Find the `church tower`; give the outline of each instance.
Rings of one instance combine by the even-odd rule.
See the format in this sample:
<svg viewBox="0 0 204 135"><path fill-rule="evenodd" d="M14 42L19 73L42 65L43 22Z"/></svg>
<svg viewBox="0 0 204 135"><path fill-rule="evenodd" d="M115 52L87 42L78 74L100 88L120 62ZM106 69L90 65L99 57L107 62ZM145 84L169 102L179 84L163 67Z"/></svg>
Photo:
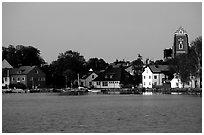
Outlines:
<svg viewBox="0 0 204 135"><path fill-rule="evenodd" d="M174 33L174 42L172 50L173 48L173 58L178 55L181 54L188 53L189 48L188 37L187 33L182 27L178 27L180 28Z"/></svg>

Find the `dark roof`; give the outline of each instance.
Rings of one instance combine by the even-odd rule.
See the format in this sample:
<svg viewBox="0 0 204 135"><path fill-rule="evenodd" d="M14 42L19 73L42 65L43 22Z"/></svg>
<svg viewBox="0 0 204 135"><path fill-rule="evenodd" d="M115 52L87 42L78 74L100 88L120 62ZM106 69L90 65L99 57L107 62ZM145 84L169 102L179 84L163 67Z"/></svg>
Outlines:
<svg viewBox="0 0 204 135"><path fill-rule="evenodd" d="M100 73L98 77L93 80L94 81L121 81L125 79L125 78L129 78L131 75L126 71L122 68L108 68L110 69L106 69L104 72Z"/></svg>
<svg viewBox="0 0 204 135"><path fill-rule="evenodd" d="M11 70L11 74L19 74L18 72L22 72L20 74L27 74L37 66L22 66L18 68L14 68Z"/></svg>
<svg viewBox="0 0 204 135"><path fill-rule="evenodd" d="M169 71L169 66L167 65L149 65L150 70L154 73L160 73L164 72Z"/></svg>

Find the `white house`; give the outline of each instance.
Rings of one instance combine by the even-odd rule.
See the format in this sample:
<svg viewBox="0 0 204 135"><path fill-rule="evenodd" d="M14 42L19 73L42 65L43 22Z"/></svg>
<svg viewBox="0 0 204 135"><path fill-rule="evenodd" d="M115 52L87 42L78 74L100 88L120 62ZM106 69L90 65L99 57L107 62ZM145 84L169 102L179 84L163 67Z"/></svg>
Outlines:
<svg viewBox="0 0 204 135"><path fill-rule="evenodd" d="M179 75L175 74L174 73L174 78L170 81L171 85L171 88L195 88L195 78L193 77L190 78L192 79L188 82L184 84L182 83L180 78Z"/></svg>
<svg viewBox="0 0 204 135"><path fill-rule="evenodd" d="M167 65L148 65L150 66L146 66L143 73L142 74L142 84L144 88L152 88L156 86L162 86L164 81L167 79L167 75L166 77L165 72L167 72L169 69Z"/></svg>
<svg viewBox="0 0 204 135"><path fill-rule="evenodd" d="M4 87L8 87L10 84L11 83L10 78L10 72L12 68L13 70L13 68L5 58L2 62L2 86Z"/></svg>
<svg viewBox="0 0 204 135"><path fill-rule="evenodd" d="M93 86L94 85L92 81L97 77L99 76L94 72L90 71L92 72L90 72L86 75L82 76L82 78L80 80L80 86L89 88Z"/></svg>

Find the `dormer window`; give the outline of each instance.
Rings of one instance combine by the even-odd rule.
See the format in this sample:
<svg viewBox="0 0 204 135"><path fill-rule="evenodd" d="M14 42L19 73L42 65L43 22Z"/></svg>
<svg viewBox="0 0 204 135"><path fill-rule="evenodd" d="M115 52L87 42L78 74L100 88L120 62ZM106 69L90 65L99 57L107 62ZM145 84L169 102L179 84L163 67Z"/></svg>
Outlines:
<svg viewBox="0 0 204 135"><path fill-rule="evenodd" d="M18 71L17 74L21 74L22 72L23 71Z"/></svg>
<svg viewBox="0 0 204 135"><path fill-rule="evenodd" d="M38 74L38 70L36 70L35 73Z"/></svg>
<svg viewBox="0 0 204 135"><path fill-rule="evenodd" d="M114 78L113 77L113 75L110 75L110 79Z"/></svg>
<svg viewBox="0 0 204 135"><path fill-rule="evenodd" d="M108 75L105 75L105 79L109 78L108 77Z"/></svg>

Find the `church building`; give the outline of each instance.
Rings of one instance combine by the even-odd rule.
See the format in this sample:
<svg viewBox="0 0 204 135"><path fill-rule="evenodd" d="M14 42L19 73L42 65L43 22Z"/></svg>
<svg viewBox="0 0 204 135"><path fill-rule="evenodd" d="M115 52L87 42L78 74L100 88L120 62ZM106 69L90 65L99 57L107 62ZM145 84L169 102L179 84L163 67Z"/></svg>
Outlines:
<svg viewBox="0 0 204 135"><path fill-rule="evenodd" d="M174 34L174 40L173 47L169 49L164 49L164 58L165 60L170 58L174 58L176 56L180 54L188 53L189 49L188 36L187 32L181 27L179 27L179 28Z"/></svg>
<svg viewBox="0 0 204 135"><path fill-rule="evenodd" d="M173 58L176 56L180 54L188 53L189 49L188 36L187 32L181 27L175 32L174 37L174 42L172 50L173 50Z"/></svg>

